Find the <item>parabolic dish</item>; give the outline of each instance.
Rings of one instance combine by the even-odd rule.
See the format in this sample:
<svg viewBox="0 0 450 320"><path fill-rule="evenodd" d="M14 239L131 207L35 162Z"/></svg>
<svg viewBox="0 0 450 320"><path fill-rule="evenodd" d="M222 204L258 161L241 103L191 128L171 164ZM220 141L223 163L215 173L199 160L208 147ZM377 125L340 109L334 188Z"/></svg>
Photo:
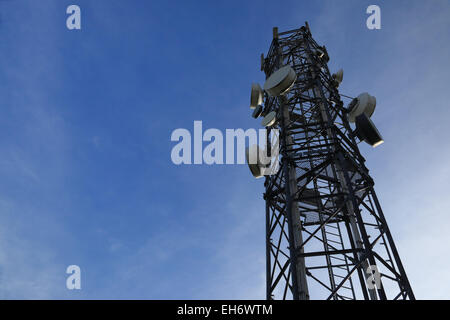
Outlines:
<svg viewBox="0 0 450 320"><path fill-rule="evenodd" d="M261 115L263 109L261 105L258 105L254 110L252 114L252 117L256 119L257 118Z"/></svg>
<svg viewBox="0 0 450 320"><path fill-rule="evenodd" d="M335 74L333 74L334 81L335 80L339 85L343 80L343 71L344 73L343 69L338 70Z"/></svg>
<svg viewBox="0 0 450 320"><path fill-rule="evenodd" d="M322 49L318 48L316 51L316 53L319 58L323 58L325 54L325 53Z"/></svg>
<svg viewBox="0 0 450 320"><path fill-rule="evenodd" d="M279 96L284 94L289 91L293 84L295 83L297 76L295 72L290 65L286 65L273 73L266 81L264 85L264 89L269 95L274 96Z"/></svg>
<svg viewBox="0 0 450 320"><path fill-rule="evenodd" d="M258 105L262 104L263 98L263 91L258 83L252 83L251 93L250 104L250 108L253 109L257 107Z"/></svg>
<svg viewBox="0 0 450 320"><path fill-rule="evenodd" d="M373 147L375 147L383 143L384 141L381 135L376 127L368 116L364 112L356 117L356 132L359 138L367 143Z"/></svg>
<svg viewBox="0 0 450 320"><path fill-rule="evenodd" d="M252 161L253 162L256 162L254 161L255 158L257 162L258 149L259 148L255 145L248 148L246 148L246 160L250 170L253 176L257 179L262 177L263 175L262 174L260 165L258 163L251 163L250 162L250 156L252 156Z"/></svg>
<svg viewBox="0 0 450 320"><path fill-rule="evenodd" d="M274 125L276 121L276 112L274 111L272 111L266 115L263 119L261 123L262 126L266 127L270 127Z"/></svg>
<svg viewBox="0 0 450 320"><path fill-rule="evenodd" d="M371 117L374 112L376 105L376 97L372 96L367 93L361 93L357 98L353 99L349 106L349 110L348 117L349 121L353 123L355 122L355 119L358 115L365 114L369 117Z"/></svg>

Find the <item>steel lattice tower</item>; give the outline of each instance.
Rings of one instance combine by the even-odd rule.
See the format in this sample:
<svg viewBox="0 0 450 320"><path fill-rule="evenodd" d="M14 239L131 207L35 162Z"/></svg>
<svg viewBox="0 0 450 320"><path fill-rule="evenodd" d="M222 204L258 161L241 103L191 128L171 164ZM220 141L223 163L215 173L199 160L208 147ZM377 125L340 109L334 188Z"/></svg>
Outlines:
<svg viewBox="0 0 450 320"><path fill-rule="evenodd" d="M374 189L374 184L358 147L356 137L349 124L346 109L327 65L329 58L325 47L319 45L312 37L307 23L299 29L280 33L274 27L274 37L266 58L262 57L262 69L268 77L283 65L289 65L296 71L297 79L291 90L283 97L271 97L265 93L263 115L275 110L279 120L276 126L280 131L280 169L277 174L265 177L267 279L267 299L415 299Z"/></svg>

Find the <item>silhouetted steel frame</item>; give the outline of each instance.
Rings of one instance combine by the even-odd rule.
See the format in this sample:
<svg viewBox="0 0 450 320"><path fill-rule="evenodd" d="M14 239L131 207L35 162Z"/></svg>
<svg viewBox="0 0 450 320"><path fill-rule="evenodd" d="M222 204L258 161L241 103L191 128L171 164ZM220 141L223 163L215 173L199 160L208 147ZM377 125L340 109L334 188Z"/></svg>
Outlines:
<svg viewBox="0 0 450 320"><path fill-rule="evenodd" d="M269 97L266 93L263 115L274 110L278 113L281 143L280 148L281 161L280 170L274 176L266 176L265 182L266 218L266 299L272 299L276 288L282 288L282 298L286 299L290 291L293 299L299 299L297 278L295 273L299 272L291 261L321 256L326 257L327 265L306 267L306 275L329 291L328 299L356 298L351 276L356 272L363 299L388 299L383 284L375 290L368 290L363 264L377 265L377 262L392 274L381 274L382 278L390 279L398 284L399 292L392 299L414 299L413 293L373 187L374 183L364 164L365 160L360 153L353 133L348 122L341 98L331 76L325 59L317 59L312 51L320 48L326 52L326 48L318 45L312 37L307 23L303 28L280 33L273 40L267 56L264 61L264 71L267 77L280 67L286 58L297 73L298 77L291 94L281 98ZM319 222L304 223L301 231L308 235L299 248L294 248L292 240L293 234L290 210L294 201L301 202L317 203ZM338 228L344 223L350 248L344 248L344 242L340 231L342 249L337 248L326 238L326 227L331 227L335 223ZM292 195L289 189L289 168L298 168L304 159L311 164L311 168L301 176L296 177L298 183L296 195ZM292 108L292 115L300 118L294 106L298 103L301 110L302 124L297 118L285 124L282 109L283 103ZM325 251L301 252L313 238L324 244ZM310 271L328 268L330 285L312 274ZM357 228L362 242L358 248L351 229L350 217L355 220L353 226ZM286 135L302 134L303 129L305 137L293 141L293 145L287 145ZM343 268L348 273L338 283L333 272L337 268ZM317 115L307 118L306 114L318 112L319 106L325 106L326 116L318 119ZM329 194L320 194L318 181L328 181ZM370 241L366 226L380 231L373 241ZM373 249L381 240L387 259ZM375 224L364 221L361 213L363 209L375 220ZM331 263L330 256L339 255L344 262L336 265ZM306 196L308 182L314 182L313 196ZM327 198L324 202L332 207L332 213L325 213L322 200ZM322 162L315 165L324 149L327 150ZM345 288L353 297L347 297L339 292ZM323 173L328 167L332 168L333 176ZM277 239L271 239L276 230L280 233ZM310 110L304 111L304 104L310 104ZM342 176L338 178L336 168L340 168ZM317 226L312 232L306 229L312 226ZM340 127L336 126L336 120L341 120ZM354 209L352 213L347 211L349 207ZM322 231L322 238L316 235ZM310 97L309 89L314 94ZM312 132L313 136L307 136Z"/></svg>

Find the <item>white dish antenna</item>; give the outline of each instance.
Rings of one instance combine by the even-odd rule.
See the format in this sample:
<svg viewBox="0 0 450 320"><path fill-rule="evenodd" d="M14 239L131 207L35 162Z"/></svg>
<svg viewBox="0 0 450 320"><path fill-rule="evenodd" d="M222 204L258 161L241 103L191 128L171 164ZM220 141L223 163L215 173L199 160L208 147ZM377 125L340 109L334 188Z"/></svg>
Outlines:
<svg viewBox="0 0 450 320"><path fill-rule="evenodd" d="M327 62L329 61L329 57L324 46L320 48L315 49L317 50L313 50L313 53L315 53L319 59L322 59L326 61Z"/></svg>
<svg viewBox="0 0 450 320"><path fill-rule="evenodd" d="M262 106L260 105L258 105L254 110L252 114L252 117L256 119L257 118L260 116L263 110Z"/></svg>
<svg viewBox="0 0 450 320"><path fill-rule="evenodd" d="M257 145L254 145L246 149L246 161L253 176L257 179L262 177L263 175L261 166L259 165L258 156L258 150L259 150Z"/></svg>
<svg viewBox="0 0 450 320"><path fill-rule="evenodd" d="M325 56L325 52L321 49L319 47L316 51L316 53L319 58L323 58Z"/></svg>
<svg viewBox="0 0 450 320"><path fill-rule="evenodd" d="M376 97L372 96L367 93L362 93L356 98L352 100L348 107L349 111L348 116L349 121L353 123L355 122L355 118L363 113L369 117L371 117L374 112L376 105Z"/></svg>
<svg viewBox="0 0 450 320"><path fill-rule="evenodd" d="M263 119L261 123L262 126L266 127L270 127L274 125L277 119L276 118L276 112L274 111L272 111L266 115Z"/></svg>
<svg viewBox="0 0 450 320"><path fill-rule="evenodd" d="M263 100L263 91L258 83L252 83L251 94L250 103L250 107L251 109L255 109L257 106L262 104Z"/></svg>
<svg viewBox="0 0 450 320"><path fill-rule="evenodd" d="M344 73L343 69L341 69L336 72L336 73L332 75L333 78L337 84L338 87L339 85L343 80L343 77Z"/></svg>
<svg viewBox="0 0 450 320"><path fill-rule="evenodd" d="M266 81L264 85L264 89L269 95L274 96L279 96L284 94L288 92L297 79L297 75L291 66L287 65L272 73L271 75Z"/></svg>
<svg viewBox="0 0 450 320"><path fill-rule="evenodd" d="M367 143L373 147L375 147L383 143L384 141L381 135L376 127L369 117L365 113L361 113L363 114L358 115L355 120L356 124L356 133L359 138Z"/></svg>

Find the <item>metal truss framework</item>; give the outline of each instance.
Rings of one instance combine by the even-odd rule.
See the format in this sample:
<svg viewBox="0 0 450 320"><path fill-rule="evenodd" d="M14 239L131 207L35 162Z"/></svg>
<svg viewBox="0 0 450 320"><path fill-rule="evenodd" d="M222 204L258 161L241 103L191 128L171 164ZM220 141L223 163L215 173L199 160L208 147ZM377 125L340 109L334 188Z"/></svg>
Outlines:
<svg viewBox="0 0 450 320"><path fill-rule="evenodd" d="M280 170L274 175L265 177L267 276L267 299L414 299L413 293L373 187L374 183L365 165L347 118L347 113L327 65L329 58L325 47L319 45L312 37L307 23L299 29L280 33L274 28L274 37L267 56L262 62L262 67L267 77L282 66L289 64L296 71L297 79L291 90L285 96L274 98L266 94L263 115L276 110L280 132Z"/></svg>

